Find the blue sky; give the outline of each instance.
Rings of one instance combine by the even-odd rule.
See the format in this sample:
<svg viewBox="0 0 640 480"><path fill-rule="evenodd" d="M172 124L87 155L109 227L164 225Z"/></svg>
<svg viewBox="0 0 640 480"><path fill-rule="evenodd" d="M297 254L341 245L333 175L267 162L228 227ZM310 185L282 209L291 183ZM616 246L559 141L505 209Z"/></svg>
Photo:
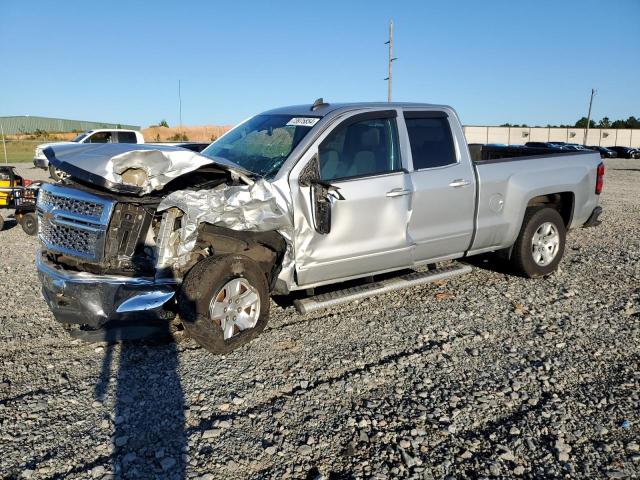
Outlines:
<svg viewBox="0 0 640 480"><path fill-rule="evenodd" d="M386 100L386 41L389 18L395 21L394 100L445 103L455 106L465 124L527 123L531 124L572 123L586 113L590 87L598 88L593 114L594 118L640 116L640 0L430 1L197 1L60 2L2 0L0 7L0 116L25 114L148 125L166 118L171 125L178 122L177 81L182 80L183 120L186 125L235 123L251 114L280 105L308 103L321 96L328 102Z"/></svg>

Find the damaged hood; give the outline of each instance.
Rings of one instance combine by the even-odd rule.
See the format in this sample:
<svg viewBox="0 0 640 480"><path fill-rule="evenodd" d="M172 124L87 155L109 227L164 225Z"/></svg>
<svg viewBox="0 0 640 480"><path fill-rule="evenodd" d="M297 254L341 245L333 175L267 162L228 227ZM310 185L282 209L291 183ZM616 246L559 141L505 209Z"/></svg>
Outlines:
<svg viewBox="0 0 640 480"><path fill-rule="evenodd" d="M155 190L160 190L172 180L206 165L216 166L248 184L253 184L253 174L222 158L210 158L188 150L172 146L133 144L64 144L60 145L52 145L44 149L44 154L52 165L74 177L117 192L138 195L148 194Z"/></svg>

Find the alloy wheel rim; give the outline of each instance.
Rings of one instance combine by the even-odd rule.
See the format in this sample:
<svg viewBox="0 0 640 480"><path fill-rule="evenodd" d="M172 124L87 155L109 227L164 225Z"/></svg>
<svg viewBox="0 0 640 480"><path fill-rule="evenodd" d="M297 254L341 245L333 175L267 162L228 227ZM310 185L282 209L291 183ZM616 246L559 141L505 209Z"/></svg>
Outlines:
<svg viewBox="0 0 640 480"><path fill-rule="evenodd" d="M532 240L532 255L536 264L540 266L546 266L553 262L558 253L560 244L560 236L558 230L554 224L550 222L545 222L539 226L533 235Z"/></svg>
<svg viewBox="0 0 640 480"><path fill-rule="evenodd" d="M211 318L223 331L224 340L228 340L242 331L255 327L260 314L260 297L257 289L250 284L245 278L235 278L226 283L213 297L210 303L209 313Z"/></svg>

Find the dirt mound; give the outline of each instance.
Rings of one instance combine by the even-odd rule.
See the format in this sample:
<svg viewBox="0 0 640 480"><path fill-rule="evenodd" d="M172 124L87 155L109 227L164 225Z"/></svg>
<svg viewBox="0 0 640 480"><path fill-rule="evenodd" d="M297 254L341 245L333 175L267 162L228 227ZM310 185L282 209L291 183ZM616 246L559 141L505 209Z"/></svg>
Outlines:
<svg viewBox="0 0 640 480"><path fill-rule="evenodd" d="M232 127L230 126L207 125L207 126L164 127L154 126L142 129L143 134L146 142L171 141L178 141L182 140L182 135L186 136L185 140L203 142L213 142Z"/></svg>

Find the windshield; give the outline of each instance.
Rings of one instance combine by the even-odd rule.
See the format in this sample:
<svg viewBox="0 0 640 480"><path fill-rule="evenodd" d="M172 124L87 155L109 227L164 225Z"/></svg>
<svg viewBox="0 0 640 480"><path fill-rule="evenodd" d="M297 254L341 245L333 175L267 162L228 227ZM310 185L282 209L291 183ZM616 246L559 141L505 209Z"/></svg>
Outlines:
<svg viewBox="0 0 640 480"><path fill-rule="evenodd" d="M257 115L236 127L201 152L208 157L221 157L249 171L264 177L269 177L275 175L292 151L319 120L319 117L298 117L291 115Z"/></svg>
<svg viewBox="0 0 640 480"><path fill-rule="evenodd" d="M80 142L85 138L86 138L88 134L86 133L82 133L73 139L72 142L76 142L76 143Z"/></svg>

